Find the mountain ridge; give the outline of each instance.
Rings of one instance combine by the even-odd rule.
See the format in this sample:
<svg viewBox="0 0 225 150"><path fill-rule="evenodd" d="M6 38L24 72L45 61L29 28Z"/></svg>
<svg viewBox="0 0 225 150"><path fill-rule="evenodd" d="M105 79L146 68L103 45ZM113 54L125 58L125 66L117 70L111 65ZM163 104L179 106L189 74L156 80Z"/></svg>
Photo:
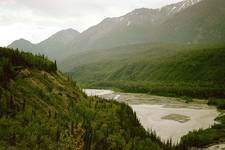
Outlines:
<svg viewBox="0 0 225 150"><path fill-rule="evenodd" d="M59 31L52 35L48 38L40 42L35 44L30 42L30 41L24 39L20 39L13 42L7 47L12 48L18 48L18 49L26 51L31 52L38 54L38 53L46 55L50 58L54 60L59 60L64 58L68 56L63 54L66 54L64 50L65 50L65 48L70 42L74 40L79 36L80 32L77 31L71 28L67 28L69 29L66 29Z"/></svg>
<svg viewBox="0 0 225 150"><path fill-rule="evenodd" d="M65 43L55 42L60 47L57 52L62 54L59 49L63 50L63 53L68 53L68 55L90 49L105 48L109 48L131 44L144 43L152 41L156 41L152 35L154 35L157 29L159 24L160 24L169 18L191 6L196 4L202 0L186 0L173 4L167 5L161 8L156 9L144 8L139 8L132 11L124 15L118 17L106 18L98 24L91 27L81 33L76 38L76 34L70 41ZM51 58L58 60L60 55L56 56L48 51L52 51L47 44L50 37L49 38L39 43L38 45L45 45L43 46L36 46L39 48L32 48L36 51L46 54ZM32 45L22 47L14 42L8 47L23 49L32 47ZM53 45L51 49L57 49ZM34 47L37 45L33 45ZM42 51L39 50L42 49Z"/></svg>
<svg viewBox="0 0 225 150"><path fill-rule="evenodd" d="M74 69L69 69L68 73L82 85L87 88L117 88L126 92L134 92L157 94L166 94L174 96L187 96L201 98L206 98L213 97L224 98L225 94L224 91L225 87L223 84L225 80L224 76L225 72L224 69L225 63L225 44L218 45L180 44L174 44L150 43L148 44L131 45L109 49L107 51L101 50L94 50L79 54L66 61L65 64L69 64Z"/></svg>
<svg viewBox="0 0 225 150"><path fill-rule="evenodd" d="M80 38L76 41L74 41L70 48L75 50L73 51L78 51L90 49L98 49L109 48L131 44L144 43L152 41L155 41L155 38L151 36L154 35L158 27L158 25L162 23L177 13L181 12L187 8L200 2L200 0L186 0L177 3L165 6L159 9L155 9L143 8L136 9L122 16L109 18L106 18L97 25L93 26L81 33ZM174 11L173 9L176 5L176 9Z"/></svg>

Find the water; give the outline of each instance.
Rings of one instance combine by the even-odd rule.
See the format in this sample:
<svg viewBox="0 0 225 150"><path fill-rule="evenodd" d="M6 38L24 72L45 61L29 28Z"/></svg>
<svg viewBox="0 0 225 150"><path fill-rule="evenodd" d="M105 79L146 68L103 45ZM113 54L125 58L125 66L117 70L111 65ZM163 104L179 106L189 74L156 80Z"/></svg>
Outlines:
<svg viewBox="0 0 225 150"><path fill-rule="evenodd" d="M181 137L185 135L190 131L196 130L201 128L204 129L208 128L217 122L213 121L219 114L215 107L210 107L205 104L194 103L190 104L185 103L181 99L175 98L171 98L159 96L155 96L144 94L122 93L117 93L110 90L85 89L86 94L90 96L99 96L108 99L116 100L120 102L124 102L131 106L136 113L141 123L146 130L151 130L155 131L160 138L165 141L171 139L174 144L178 143Z"/></svg>

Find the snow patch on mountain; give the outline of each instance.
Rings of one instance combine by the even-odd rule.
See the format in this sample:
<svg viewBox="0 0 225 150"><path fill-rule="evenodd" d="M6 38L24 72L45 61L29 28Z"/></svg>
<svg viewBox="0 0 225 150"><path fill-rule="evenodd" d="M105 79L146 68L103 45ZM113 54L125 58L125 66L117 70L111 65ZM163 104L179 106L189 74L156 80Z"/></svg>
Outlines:
<svg viewBox="0 0 225 150"><path fill-rule="evenodd" d="M127 24L127 26L130 26L131 25L131 21L128 21Z"/></svg>
<svg viewBox="0 0 225 150"><path fill-rule="evenodd" d="M168 12L167 16L168 15L172 15L177 13L185 9L198 3L203 0L185 0L183 1L182 1L178 3L166 6L162 8L161 9L161 10L165 9L169 9Z"/></svg>

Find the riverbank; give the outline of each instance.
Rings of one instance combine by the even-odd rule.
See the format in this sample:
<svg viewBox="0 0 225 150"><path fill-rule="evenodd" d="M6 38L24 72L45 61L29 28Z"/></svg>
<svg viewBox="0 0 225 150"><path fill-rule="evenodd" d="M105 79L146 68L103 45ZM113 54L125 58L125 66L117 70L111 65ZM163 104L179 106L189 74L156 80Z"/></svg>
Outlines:
<svg viewBox="0 0 225 150"><path fill-rule="evenodd" d="M99 96L108 99L113 99L120 102L124 102L131 106L135 112L141 123L146 130L151 130L155 131L158 136L164 141L172 140L173 144L177 144L181 139L182 136L186 135L190 131L201 129L206 129L217 123L213 120L219 115L219 113L214 106L208 106L206 101L198 100L200 99L195 99L190 103L185 103L186 101L185 99L179 98L156 96L145 94L124 93L118 92L114 92L110 90L104 90L88 89L90 90L85 90L88 95L95 96Z"/></svg>
<svg viewBox="0 0 225 150"><path fill-rule="evenodd" d="M88 88L98 89L99 88L110 89L114 89L114 90L126 93L141 93L146 94L163 96L170 97L188 97L193 98L208 99L213 97L214 98L225 98L225 86L223 85L211 82L193 82L195 83L189 82L163 82L157 81L153 82L149 81L127 81L121 80L123 81L103 81L83 82L85 81L79 82L81 87Z"/></svg>

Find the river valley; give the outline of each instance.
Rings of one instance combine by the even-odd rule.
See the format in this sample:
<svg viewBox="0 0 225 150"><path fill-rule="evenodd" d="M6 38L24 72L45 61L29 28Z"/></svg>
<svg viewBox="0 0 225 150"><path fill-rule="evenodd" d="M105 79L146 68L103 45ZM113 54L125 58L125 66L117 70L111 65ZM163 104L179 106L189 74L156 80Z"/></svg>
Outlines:
<svg viewBox="0 0 225 150"><path fill-rule="evenodd" d="M89 96L99 96L108 99L115 100L120 102L124 102L131 106L136 113L141 123L146 130L152 130L164 141L171 139L174 144L178 143L180 141L181 137L185 135L190 131L196 130L201 128L204 129L208 128L217 122L213 120L220 114L215 107L208 106L204 101L195 99L194 102L189 103L185 103L185 100L181 98L174 98L170 97L156 96L144 94L124 93L116 92L109 90L85 89L85 93Z"/></svg>

